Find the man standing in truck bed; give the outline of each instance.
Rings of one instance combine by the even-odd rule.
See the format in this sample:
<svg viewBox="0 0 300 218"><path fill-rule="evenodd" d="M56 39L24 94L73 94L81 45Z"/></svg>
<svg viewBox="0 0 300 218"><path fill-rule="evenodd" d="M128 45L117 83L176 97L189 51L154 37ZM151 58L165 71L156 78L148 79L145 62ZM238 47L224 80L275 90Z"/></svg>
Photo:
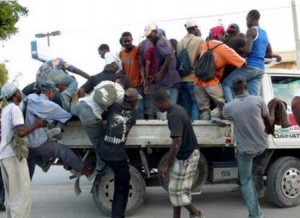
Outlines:
<svg viewBox="0 0 300 218"><path fill-rule="evenodd" d="M189 118L185 109L178 105L172 103L168 94L167 91L159 89L153 95L154 105L162 112L167 112L168 126L170 130L170 136L172 139L172 143L165 162L163 164L160 170L164 178L165 177L170 168L170 182L168 186L169 197L173 206L173 218L180 218L181 208L183 205L190 213L190 218L204 218L201 212L197 210L191 202L191 189L193 182L193 178L195 174L200 156L200 152L197 148L197 140L191 124L190 118Z"/></svg>

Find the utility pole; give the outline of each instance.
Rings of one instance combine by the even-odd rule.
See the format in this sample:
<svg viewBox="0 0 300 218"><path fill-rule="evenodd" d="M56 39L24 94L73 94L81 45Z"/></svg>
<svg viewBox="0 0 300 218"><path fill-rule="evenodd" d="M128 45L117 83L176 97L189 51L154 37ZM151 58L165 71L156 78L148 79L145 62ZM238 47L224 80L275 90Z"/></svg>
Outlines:
<svg viewBox="0 0 300 218"><path fill-rule="evenodd" d="M291 0L292 6L292 12L294 28L294 33L296 49L296 65L297 69L300 69L300 42L299 37L298 24L296 8L295 0Z"/></svg>

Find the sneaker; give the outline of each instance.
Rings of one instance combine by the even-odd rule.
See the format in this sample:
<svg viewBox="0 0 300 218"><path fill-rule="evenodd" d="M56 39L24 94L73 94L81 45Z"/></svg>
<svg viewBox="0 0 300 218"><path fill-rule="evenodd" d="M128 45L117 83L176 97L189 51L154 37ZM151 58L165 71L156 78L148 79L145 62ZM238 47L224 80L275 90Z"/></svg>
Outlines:
<svg viewBox="0 0 300 218"><path fill-rule="evenodd" d="M62 104L62 108L66 110L66 111L70 111L71 103L72 100L70 96L68 96L65 92L61 92L63 93L60 93L60 96Z"/></svg>
<svg viewBox="0 0 300 218"><path fill-rule="evenodd" d="M49 140L53 139L53 138L61 133L61 128L58 128L57 127L47 130L46 135L47 133L47 137Z"/></svg>
<svg viewBox="0 0 300 218"><path fill-rule="evenodd" d="M205 217L199 210L197 215L195 214L191 214L190 212L190 218L205 218Z"/></svg>
<svg viewBox="0 0 300 218"><path fill-rule="evenodd" d="M227 124L220 119L220 118L212 116L211 119L212 123L217 124L222 127L226 127Z"/></svg>
<svg viewBox="0 0 300 218"><path fill-rule="evenodd" d="M50 168L53 163L55 162L56 158L50 158L42 167L41 165L41 169L44 170L42 171L46 173Z"/></svg>

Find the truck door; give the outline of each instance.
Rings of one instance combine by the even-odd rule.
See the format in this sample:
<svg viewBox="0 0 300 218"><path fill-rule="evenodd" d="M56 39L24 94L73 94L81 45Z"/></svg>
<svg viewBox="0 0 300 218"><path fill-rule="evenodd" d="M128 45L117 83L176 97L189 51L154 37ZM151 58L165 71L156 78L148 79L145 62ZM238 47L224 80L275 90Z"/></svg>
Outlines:
<svg viewBox="0 0 300 218"><path fill-rule="evenodd" d="M289 128L281 128L281 126L275 125L275 135L272 139L276 147L286 148L291 147L299 146L300 142L300 127L296 124L291 108L291 102L295 94L300 88L300 77L293 76L287 75L270 75L271 81L272 81L272 85L271 89L274 97L279 98L287 103L287 111L291 125Z"/></svg>

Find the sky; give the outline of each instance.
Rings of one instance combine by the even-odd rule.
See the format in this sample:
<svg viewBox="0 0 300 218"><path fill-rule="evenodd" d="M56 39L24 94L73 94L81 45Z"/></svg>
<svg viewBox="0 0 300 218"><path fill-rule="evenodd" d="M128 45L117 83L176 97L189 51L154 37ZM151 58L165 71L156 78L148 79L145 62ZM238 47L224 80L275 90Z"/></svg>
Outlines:
<svg viewBox="0 0 300 218"><path fill-rule="evenodd" d="M96 74L102 71L105 62L100 57L97 50L100 44L105 43L109 45L113 53L118 53L121 48L119 41L122 32L128 31L132 33L134 39L133 43L137 45L142 39L143 31L146 24L154 23L166 31L167 37L179 40L186 34L184 24L188 18L196 20L202 33L202 37L206 38L210 28L222 23L225 28L231 23L237 23L240 27L241 32L246 32L246 15L252 9L257 9L261 12L260 26L266 30L274 52L281 51L295 50L295 41L292 15L291 0L200 0L153 0L149 1L141 0L40 0L18 0L20 4L28 8L29 12L28 17L22 17L16 26L19 28L19 32L6 41L0 41L0 62L4 62L9 72L10 81L18 75L20 89L34 81L36 72L41 63L31 58L31 52L30 45L31 41L36 40L42 53L51 58L61 57L66 61L92 75ZM35 38L35 33L45 33L60 30L62 35L50 37L50 47L47 46L47 38ZM76 75L80 86L87 80ZM300 0L295 0L298 14L300 14Z"/></svg>

